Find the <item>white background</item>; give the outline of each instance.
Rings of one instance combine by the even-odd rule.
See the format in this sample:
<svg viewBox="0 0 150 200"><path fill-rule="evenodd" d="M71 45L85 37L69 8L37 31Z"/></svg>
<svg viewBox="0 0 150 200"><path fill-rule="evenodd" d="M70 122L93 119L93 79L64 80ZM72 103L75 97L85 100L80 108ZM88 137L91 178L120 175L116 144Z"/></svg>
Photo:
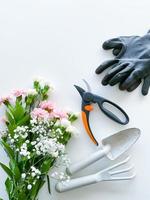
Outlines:
<svg viewBox="0 0 150 200"><path fill-rule="evenodd" d="M137 173L137 177L133 181L113 183L102 183L62 194L56 194L53 189L54 199L59 200L95 200L99 199L108 200L129 200L133 199L140 200L146 200L150 199L150 191L149 187L150 177L150 133L149 129L150 123L150 96L144 97L140 94L140 87L135 91L131 93L118 91L118 87L103 87L100 83L103 75L97 76L94 72L97 66L106 59L111 58L111 54L102 50L101 47L102 42L110 38L122 35L132 35L136 34L141 35L147 32L150 27L150 4L148 0L112 0L114 1L106 0L42 0L6 0L4 1L0 0L0 5L0 94L7 94L11 89L15 88L30 87L32 82L32 78L37 75L43 76L52 82L55 86L55 90L52 97L60 106L65 107L69 106L76 111L80 111L80 106L81 100L78 94L73 87L74 83L84 86L82 82L82 78L86 78L92 87L94 92L108 98L122 106L128 113L130 117L130 123L125 127L111 121L96 108L92 116L91 123L97 139L103 138L110 134L128 127L138 127L143 131L139 141L129 153L132 155L132 161L135 165ZM72 161L76 161L92 152L97 148L91 143L84 130L80 119L76 125L80 130L81 134L79 138L72 140L68 146L68 151ZM4 181L6 176L0 168L0 196L7 200L7 196L5 192ZM102 163L98 163L80 174L93 173L102 167ZM50 199L46 186L41 192L39 200L43 199L46 200ZM0 149L0 161L7 162L6 154Z"/></svg>

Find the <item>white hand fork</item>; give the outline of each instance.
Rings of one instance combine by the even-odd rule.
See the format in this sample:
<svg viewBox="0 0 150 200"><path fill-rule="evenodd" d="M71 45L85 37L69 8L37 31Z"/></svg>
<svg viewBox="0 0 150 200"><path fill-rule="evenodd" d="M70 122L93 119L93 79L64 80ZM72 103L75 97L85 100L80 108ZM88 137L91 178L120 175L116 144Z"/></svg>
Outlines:
<svg viewBox="0 0 150 200"><path fill-rule="evenodd" d="M116 164L101 171L95 174L94 174L87 176L74 179L73 179L69 181L60 182L56 184L56 191L59 192L64 192L72 190L78 188L88 185L93 184L104 181L116 181L125 180L129 180L134 178L136 174L132 172L131 174L131 170L133 169L133 166L130 166L130 167L114 171L116 170L113 170L125 164L129 161L130 157L127 157L126 159ZM122 176L120 175L125 174L126 172L126 176ZM129 173L130 172L130 175Z"/></svg>

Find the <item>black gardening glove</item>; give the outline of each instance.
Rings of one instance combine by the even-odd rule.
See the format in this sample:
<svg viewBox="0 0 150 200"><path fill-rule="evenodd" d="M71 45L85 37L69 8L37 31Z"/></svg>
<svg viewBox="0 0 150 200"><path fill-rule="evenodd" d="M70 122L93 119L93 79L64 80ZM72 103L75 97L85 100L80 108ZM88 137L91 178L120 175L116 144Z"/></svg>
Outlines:
<svg viewBox="0 0 150 200"><path fill-rule="evenodd" d="M102 81L102 84L105 85L109 84L112 86L118 83L119 83L119 87L121 90L125 90L132 91L137 88L140 84L143 79L142 94L146 95L148 92L150 84L150 33L147 33L146 35L142 37L136 36L128 36L116 38L104 42L103 47L106 50L112 49L113 55L115 55L115 59L107 61L103 63L96 69L96 73L98 74L102 73L105 69L111 67L111 68L105 76Z"/></svg>

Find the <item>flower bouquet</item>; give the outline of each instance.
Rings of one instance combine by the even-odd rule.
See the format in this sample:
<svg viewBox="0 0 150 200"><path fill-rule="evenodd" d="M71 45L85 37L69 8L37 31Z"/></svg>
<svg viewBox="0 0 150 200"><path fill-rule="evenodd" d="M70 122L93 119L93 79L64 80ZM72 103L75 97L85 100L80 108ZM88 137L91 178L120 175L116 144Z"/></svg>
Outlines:
<svg viewBox="0 0 150 200"><path fill-rule="evenodd" d="M66 157L65 148L73 133L76 132L76 128L71 125L77 118L76 114L63 111L59 109L50 101L48 101L49 93L52 89L52 87L42 79L36 79L34 82L34 89L24 90L17 90L13 91L11 96L5 96L0 99L0 104L4 104L5 108L6 114L3 120L6 126L5 130L1 132L1 137L0 142L9 157L9 165L7 166L0 162L2 169L7 173L8 177L5 182L6 190L8 194L9 200L36 200L40 189L41 189L44 184L47 176L48 187L50 193L50 182L48 174L49 172L55 165L60 160L67 165L69 161ZM70 178L65 173L61 172L53 172L52 177L59 178L62 180Z"/></svg>

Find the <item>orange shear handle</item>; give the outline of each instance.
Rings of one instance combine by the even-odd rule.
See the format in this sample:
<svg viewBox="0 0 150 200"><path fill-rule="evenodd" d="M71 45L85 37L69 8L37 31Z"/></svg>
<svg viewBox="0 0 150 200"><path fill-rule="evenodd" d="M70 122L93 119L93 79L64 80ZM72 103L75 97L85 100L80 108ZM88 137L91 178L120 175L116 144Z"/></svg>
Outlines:
<svg viewBox="0 0 150 200"><path fill-rule="evenodd" d="M93 143L97 145L98 147L98 143L93 134L90 127L89 122L89 115L90 111L94 110L93 109L93 106L91 105L88 105L84 106L82 113L82 120L86 131Z"/></svg>

